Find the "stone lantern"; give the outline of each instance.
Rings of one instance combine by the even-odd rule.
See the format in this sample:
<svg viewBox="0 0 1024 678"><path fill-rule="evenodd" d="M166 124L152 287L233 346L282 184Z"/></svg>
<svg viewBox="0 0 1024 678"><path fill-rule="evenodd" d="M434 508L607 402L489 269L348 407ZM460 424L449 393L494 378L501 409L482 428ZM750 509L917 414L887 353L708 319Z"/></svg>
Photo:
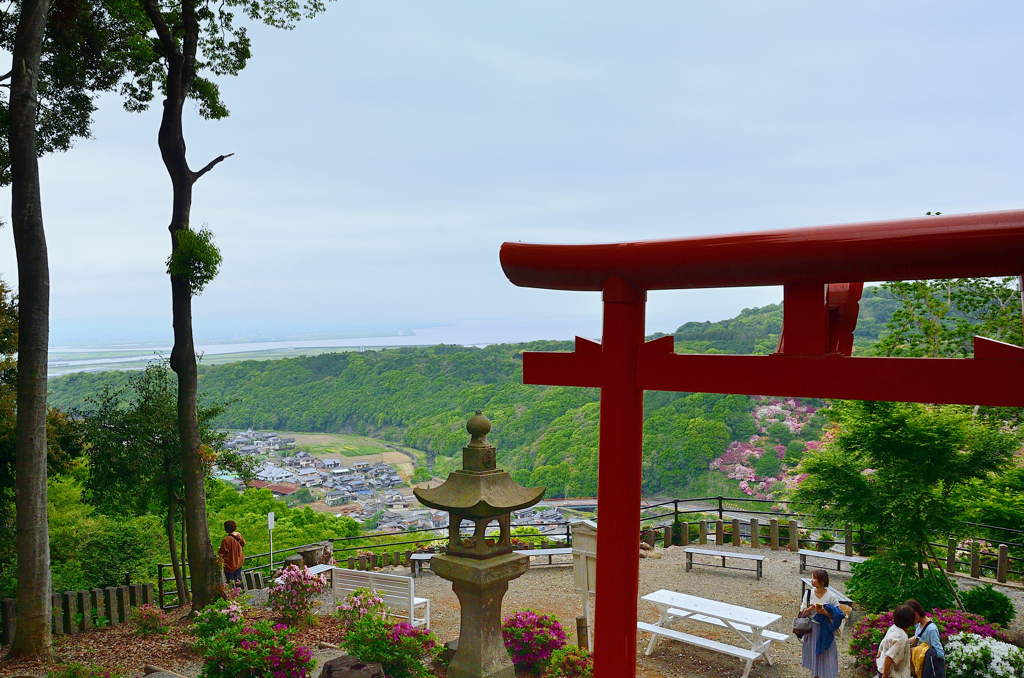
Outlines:
<svg viewBox="0 0 1024 678"><path fill-rule="evenodd" d="M501 604L509 582L525 573L529 566L529 556L513 553L510 532L510 512L534 505L544 496L545 488L524 488L515 483L507 472L496 469L496 449L485 441L491 422L478 410L466 425L472 440L463 450L463 469L452 472L442 486L432 489L415 489L414 493L421 503L432 508L449 512L449 553L431 558L431 570L439 576L452 582L461 606L461 624L458 648L448 668L449 678L514 678L514 666L503 642L501 630ZM460 528L464 520L473 523L473 535L463 540ZM487 536L487 528L495 522L499 531L496 538Z"/></svg>

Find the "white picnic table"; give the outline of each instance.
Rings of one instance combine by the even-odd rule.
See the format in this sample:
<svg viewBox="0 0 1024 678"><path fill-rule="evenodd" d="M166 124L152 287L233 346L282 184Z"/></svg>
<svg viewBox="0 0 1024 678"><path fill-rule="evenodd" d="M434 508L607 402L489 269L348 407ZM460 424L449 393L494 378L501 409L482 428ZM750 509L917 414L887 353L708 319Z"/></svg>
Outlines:
<svg viewBox="0 0 1024 678"><path fill-rule="evenodd" d="M780 615L662 589L646 595L641 599L653 604L658 610L660 619L654 624L638 622L638 630L652 634L646 652L647 656L652 653L659 637L664 637L737 657L746 662L742 678L747 678L754 660L763 655L771 666L770 646L774 642L785 642L790 635L767 630L770 625L781 619ZM681 632L669 628L671 624L684 620L695 621L733 630L742 640L744 646L734 645Z"/></svg>

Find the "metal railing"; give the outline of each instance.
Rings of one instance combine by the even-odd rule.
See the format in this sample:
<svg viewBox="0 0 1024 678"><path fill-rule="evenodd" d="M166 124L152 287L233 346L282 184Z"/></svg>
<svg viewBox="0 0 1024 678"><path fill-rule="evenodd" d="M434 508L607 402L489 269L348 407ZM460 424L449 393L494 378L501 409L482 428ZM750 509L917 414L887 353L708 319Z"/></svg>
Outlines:
<svg viewBox="0 0 1024 678"><path fill-rule="evenodd" d="M726 516L732 512L756 516L766 515L776 517L798 520L796 539L800 547L812 544L826 549L839 542L839 534L848 546L862 555L873 554L878 545L870 543L872 532L852 525L819 525L799 523L800 519L811 519L812 515L791 509L810 503L718 495L714 496L668 500L643 504L639 531L649 538L652 532L661 532L660 540L667 546L665 529L685 522L684 517L696 514L707 514L725 522ZM971 537L973 545L970 549L948 540L945 544L931 542L932 547L941 549L949 572L968 571L977 579L982 571L994 572L998 581L1006 581L1009 574L1024 579L1024 556L1009 556L1009 548L1024 550L1024 530L967 522L966 526L981 534ZM362 550L393 553L400 546L417 546L417 550L426 548L426 543L439 541L448 542L447 528L422 528L389 533L380 533L323 540L331 542L336 555ZM282 563L286 555L291 555L315 544L304 544L246 556L245 572L273 572L274 566ZM564 534L515 535L516 539L528 542L564 542L567 547L573 545L569 523L536 523L530 527L564 527ZM164 576L170 564L159 564L157 578L157 593L160 606L166 608L177 606L177 590L165 590L165 582L175 583L174 577ZM1002 547L993 565L991 554L981 553L977 545L978 538ZM427 539L401 539L404 535L430 533ZM787 530L785 541L790 541L789 526L780 522L778 531ZM1014 536L1016 540L993 537L993 534ZM776 510L760 510L764 504L772 504ZM970 554L970 559L962 560L957 556L964 553ZM834 538L822 538L822 532L831 532ZM731 524L724 535L732 539ZM182 565L188 583L187 562ZM667 518L672 520L656 525L652 523ZM749 519L740 521L749 528L750 523ZM813 532L818 532L818 538L811 537Z"/></svg>

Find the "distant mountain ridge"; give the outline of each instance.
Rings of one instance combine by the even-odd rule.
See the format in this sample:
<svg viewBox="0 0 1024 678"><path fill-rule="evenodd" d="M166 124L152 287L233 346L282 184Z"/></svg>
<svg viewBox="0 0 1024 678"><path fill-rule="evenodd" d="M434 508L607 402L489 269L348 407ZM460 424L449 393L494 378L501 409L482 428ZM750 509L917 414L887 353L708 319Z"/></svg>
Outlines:
<svg viewBox="0 0 1024 678"><path fill-rule="evenodd" d="M522 351L571 351L571 342L539 342L478 348L445 345L330 354L266 361L249 361L200 367L199 388L210 399L226 406L216 425L227 428L322 432L354 432L400 443L426 451L441 477L457 465L458 453L466 443L465 419L481 408L492 420L491 440L498 446L500 463L523 485L547 485L550 496L596 496L599 389L532 386L522 384ZM649 494L693 492L695 482L715 494L735 488L721 487L725 475L709 473L708 464L734 442L744 442L757 432L752 416L755 401L749 396L650 392L644 398L644 492ZM676 349L681 352L768 353L775 349L782 320L781 304L745 310L737 317L715 323L687 323L676 330ZM128 381L125 371L70 374L50 380L50 404L63 409L88 407L88 399L105 387L120 388ZM868 297L861 306L865 329L858 328L860 347L871 341L887 318L884 300ZM806 433L808 441L820 432L820 421Z"/></svg>
<svg viewBox="0 0 1024 678"><path fill-rule="evenodd" d="M782 325L782 303L757 308L745 309L736 317L716 322L689 322L679 327L674 334L677 352L688 353L770 354L775 350ZM878 288L866 288L861 300L854 345L857 353L864 352L875 342L898 306L897 302L884 293L877 293Z"/></svg>

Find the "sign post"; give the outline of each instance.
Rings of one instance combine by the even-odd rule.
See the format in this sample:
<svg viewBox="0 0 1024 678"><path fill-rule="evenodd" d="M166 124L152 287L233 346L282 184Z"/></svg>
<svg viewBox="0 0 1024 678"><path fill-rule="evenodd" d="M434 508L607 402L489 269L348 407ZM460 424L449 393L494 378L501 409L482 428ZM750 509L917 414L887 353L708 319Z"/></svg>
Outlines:
<svg viewBox="0 0 1024 678"><path fill-rule="evenodd" d="M275 524L275 516L273 511L268 513L269 546L269 555L271 576L273 572L273 531Z"/></svg>

